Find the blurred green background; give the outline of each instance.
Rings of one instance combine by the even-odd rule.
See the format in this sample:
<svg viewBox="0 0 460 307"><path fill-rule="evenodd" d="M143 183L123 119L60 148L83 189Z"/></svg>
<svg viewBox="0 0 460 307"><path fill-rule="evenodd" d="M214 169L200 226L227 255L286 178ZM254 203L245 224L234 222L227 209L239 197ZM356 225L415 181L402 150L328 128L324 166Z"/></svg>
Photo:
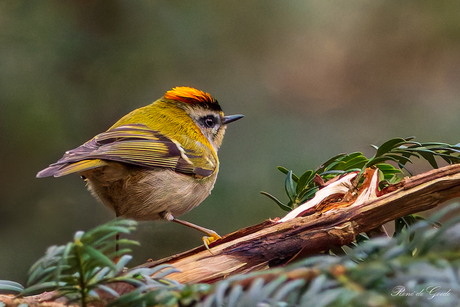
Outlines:
<svg viewBox="0 0 460 307"><path fill-rule="evenodd" d="M280 164L299 174L318 165L337 153L359 150L372 154L369 144L378 144L392 137L416 135L419 141L441 141L453 144L460 142L459 118L460 112L460 2L454 1L243 1L117 1L113 0L35 1L0 1L0 212L0 279L9 279L24 283L30 266L51 244L65 244L77 230L86 230L113 218L113 214L91 197L78 175L55 178L35 179L36 173L61 157L66 150L74 148L111 126L116 120L133 109L149 104L174 86L191 86L208 92L218 99L226 114L245 113L245 118L230 126L219 154L221 161L220 174L212 194L203 204L181 218L218 231L220 235L284 214L271 200L259 194L262 189L284 199L284 175L275 169ZM177 224L164 222L143 223L133 237L143 245L135 250L132 265L178 253L201 244L200 233ZM415 171L427 170L427 164L412 166Z"/></svg>

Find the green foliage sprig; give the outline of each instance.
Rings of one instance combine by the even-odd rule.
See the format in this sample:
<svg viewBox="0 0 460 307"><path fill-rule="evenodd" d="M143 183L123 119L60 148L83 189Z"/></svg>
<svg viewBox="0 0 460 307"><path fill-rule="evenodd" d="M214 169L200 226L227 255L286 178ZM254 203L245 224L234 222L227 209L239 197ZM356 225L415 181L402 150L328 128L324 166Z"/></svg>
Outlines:
<svg viewBox="0 0 460 307"><path fill-rule="evenodd" d="M282 209L286 211L290 211L314 197L321 185L321 182L325 182L337 176L352 172L357 172L356 187L358 187L365 169L373 166L378 168L382 177L381 185L397 183L403 178L403 171L407 163L412 163L411 158L415 157L421 159L427 160L433 168L439 167L435 157L441 157L447 164L460 163L460 149L459 144L455 145L451 145L444 143L435 142L421 143L413 141L413 137L407 138L394 138L385 142L380 146L371 145L377 150L373 157L369 158L365 157L362 152L356 152L348 154L340 154L333 157L328 160L315 170L308 170L300 176L295 175L292 171L280 166L277 169L287 175L285 181L285 191L288 197L288 202L284 203L272 195L266 192L260 192L271 199ZM394 166L388 162L394 163L397 167Z"/></svg>
<svg viewBox="0 0 460 307"><path fill-rule="evenodd" d="M6 292L21 292L24 290L24 286L23 286L19 283L7 280L0 280L0 290Z"/></svg>
<svg viewBox="0 0 460 307"><path fill-rule="evenodd" d="M198 284L186 285L171 281L173 284L169 285L165 284L161 285L145 285L136 289L133 291L122 296L118 299L108 304L107 307L127 307L150 306L175 307L180 306L194 306L208 293L211 286L207 284Z"/></svg>
<svg viewBox="0 0 460 307"><path fill-rule="evenodd" d="M135 278L118 277L126 264L132 257L126 254L132 251L128 248L123 248L116 253L116 245L134 245L138 243L127 239L115 240L115 236L119 233L130 233L137 225L135 221L125 220L115 220L104 225L95 228L87 232L79 231L75 234L73 241L65 245L49 247L45 255L32 266L29 272L28 287L19 294L22 296L44 291L57 290L57 296L65 296L74 301L81 301L83 306L100 297L95 290L103 291L116 296L116 292L105 284L109 282L124 281L136 284L141 282ZM118 263L114 264L116 256L120 256Z"/></svg>
<svg viewBox="0 0 460 307"><path fill-rule="evenodd" d="M0 289L18 291L20 297L46 291L55 291L55 297L65 296L69 299L68 303L79 302L84 307L90 302L100 300L100 294L104 292L116 298L120 295L111 288L110 284L121 282L128 283L139 289L166 288L176 290L180 284L163 278L176 271L173 267L166 265L150 268L142 268L125 273L124 270L126 265L132 258L130 249L124 246L139 245L136 241L125 239L115 240L116 235L120 233L128 234L135 229L137 224L135 221L118 219L97 227L87 232L79 231L74 235L74 240L65 245L49 247L45 255L34 264L29 271L28 287L24 289L20 284L7 281L0 281ZM116 246L123 246L120 250L116 252Z"/></svg>

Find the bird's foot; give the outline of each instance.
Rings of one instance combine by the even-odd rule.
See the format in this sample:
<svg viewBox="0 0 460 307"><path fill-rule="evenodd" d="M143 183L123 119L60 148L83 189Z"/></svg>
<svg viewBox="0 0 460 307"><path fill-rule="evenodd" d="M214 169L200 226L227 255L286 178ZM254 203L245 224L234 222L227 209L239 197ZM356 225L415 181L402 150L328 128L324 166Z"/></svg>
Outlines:
<svg viewBox="0 0 460 307"><path fill-rule="evenodd" d="M217 233L213 232L214 233L207 233L211 236L203 236L202 239L205 246L208 251L210 251L209 247L209 243L210 244L221 238Z"/></svg>

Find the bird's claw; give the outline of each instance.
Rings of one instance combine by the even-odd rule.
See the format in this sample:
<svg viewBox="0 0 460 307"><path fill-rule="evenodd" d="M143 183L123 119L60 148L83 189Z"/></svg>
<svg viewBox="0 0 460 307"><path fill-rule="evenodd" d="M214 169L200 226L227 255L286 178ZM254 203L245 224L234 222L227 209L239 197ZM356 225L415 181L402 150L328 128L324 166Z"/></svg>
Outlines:
<svg viewBox="0 0 460 307"><path fill-rule="evenodd" d="M206 236L202 237L203 242L207 250L210 251L209 247L209 243L210 244L221 238L218 234L214 232L215 233L209 234L212 236Z"/></svg>

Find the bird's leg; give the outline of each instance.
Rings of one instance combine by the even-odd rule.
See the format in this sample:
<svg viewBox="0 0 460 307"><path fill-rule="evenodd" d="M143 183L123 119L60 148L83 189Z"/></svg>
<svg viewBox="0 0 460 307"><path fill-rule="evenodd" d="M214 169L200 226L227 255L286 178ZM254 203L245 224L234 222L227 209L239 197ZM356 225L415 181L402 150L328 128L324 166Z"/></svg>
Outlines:
<svg viewBox="0 0 460 307"><path fill-rule="evenodd" d="M207 235L202 238L205 246L209 250L208 245L213 242L221 238L215 231L205 228L189 222L177 219L169 212L164 212L162 215L163 218L177 223L197 230Z"/></svg>
<svg viewBox="0 0 460 307"><path fill-rule="evenodd" d="M207 235L202 238L204 243L207 248L209 244L221 238L215 231L199 226L195 224L174 218L172 221L197 230L206 234Z"/></svg>

